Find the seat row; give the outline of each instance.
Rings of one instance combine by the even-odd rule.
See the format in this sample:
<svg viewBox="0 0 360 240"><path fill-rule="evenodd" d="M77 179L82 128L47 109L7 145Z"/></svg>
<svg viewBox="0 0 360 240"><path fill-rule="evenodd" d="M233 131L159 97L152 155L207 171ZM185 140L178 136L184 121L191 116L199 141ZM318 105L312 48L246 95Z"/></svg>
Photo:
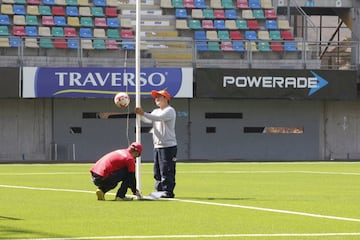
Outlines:
<svg viewBox="0 0 360 240"><path fill-rule="evenodd" d="M39 5L41 6L33 5L28 5L25 9L25 5L19 5L1 4L1 14L12 15L27 15L25 14L34 15L46 15L51 16L49 15L58 16L90 16L105 17L103 16L112 17L118 17L118 12L116 7L98 7L100 6L89 7L65 6L67 7L61 6L55 6Z"/></svg>
<svg viewBox="0 0 360 240"><path fill-rule="evenodd" d="M218 51L229 52L233 51L238 52L244 52L248 50L252 52L297 52L298 50L297 46L295 42L283 42L285 43L279 42L248 42L236 40L234 41L196 41L196 51L202 52L205 51Z"/></svg>
<svg viewBox="0 0 360 240"><path fill-rule="evenodd" d="M33 5L45 5L52 6L56 5L69 6L99 6L103 7L110 6L118 6L119 4L117 0L92 0L90 3L89 0L2 0L2 3L8 4L12 4Z"/></svg>
<svg viewBox="0 0 360 240"><path fill-rule="evenodd" d="M185 19L189 18L198 19L277 19L277 15L274 9L270 9L264 10L260 9L248 10L244 10L238 11L234 9L213 9L209 8L205 9L191 9L191 13L188 13L188 9L184 8L177 8L175 11L175 17L178 19Z"/></svg>
<svg viewBox="0 0 360 240"><path fill-rule="evenodd" d="M225 9L236 9L234 8L243 9L269 9L273 8L272 0L236 0L237 1L229 0L210 0L210 5L208 6L204 0L161 0L160 5L163 8L197 8L204 9L202 8Z"/></svg>
<svg viewBox="0 0 360 240"><path fill-rule="evenodd" d="M129 39L134 39L134 33L132 29L121 29L119 32L119 29L114 29L92 28L81 28L77 29L72 27L46 27L24 26L14 26L9 30L8 26L0 26L0 36L18 36L22 37L26 36L31 37L38 37L36 36L45 37L72 37L91 38L95 37L96 38Z"/></svg>

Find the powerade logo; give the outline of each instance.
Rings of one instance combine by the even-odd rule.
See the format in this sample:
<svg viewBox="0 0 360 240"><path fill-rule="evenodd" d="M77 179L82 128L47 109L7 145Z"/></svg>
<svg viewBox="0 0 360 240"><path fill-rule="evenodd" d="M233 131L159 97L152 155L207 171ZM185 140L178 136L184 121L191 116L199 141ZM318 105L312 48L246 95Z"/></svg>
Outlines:
<svg viewBox="0 0 360 240"><path fill-rule="evenodd" d="M39 68L36 73L35 88L36 97L103 97L108 98L121 91L128 92L129 95L135 95L136 87L136 82L135 69L103 68ZM141 69L139 83L140 81L141 93L144 96L149 96L151 90L167 89L168 92L174 96L180 88L182 83L182 73L181 68L150 68L148 69Z"/></svg>
<svg viewBox="0 0 360 240"><path fill-rule="evenodd" d="M314 72L310 71L314 77L285 77L263 76L223 76L223 88L229 87L250 88L285 89L291 88L294 89L309 89L308 96L310 96L315 93L328 84L328 81L323 78Z"/></svg>

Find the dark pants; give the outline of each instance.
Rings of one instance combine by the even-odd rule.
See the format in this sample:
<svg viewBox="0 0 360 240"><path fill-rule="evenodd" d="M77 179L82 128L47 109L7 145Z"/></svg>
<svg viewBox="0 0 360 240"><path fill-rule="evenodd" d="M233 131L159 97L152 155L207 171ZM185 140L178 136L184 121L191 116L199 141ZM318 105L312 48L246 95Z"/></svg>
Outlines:
<svg viewBox="0 0 360 240"><path fill-rule="evenodd" d="M121 198L125 197L125 195L129 186L129 181L128 172L126 168L124 168L116 171L109 175L109 176L105 178L101 176L91 172L93 183L101 190L105 193L116 187L119 182L122 182L121 185L116 194L116 197L121 197Z"/></svg>
<svg viewBox="0 0 360 240"><path fill-rule="evenodd" d="M155 186L156 191L165 191L173 193L176 184L175 180L176 170L176 162L177 146L172 147L164 148L154 148L154 177L156 181Z"/></svg>

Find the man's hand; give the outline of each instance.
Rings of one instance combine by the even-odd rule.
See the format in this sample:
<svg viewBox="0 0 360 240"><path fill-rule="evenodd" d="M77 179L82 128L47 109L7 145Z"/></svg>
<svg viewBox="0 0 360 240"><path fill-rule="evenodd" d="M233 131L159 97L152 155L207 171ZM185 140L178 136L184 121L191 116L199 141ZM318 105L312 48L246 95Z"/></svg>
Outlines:
<svg viewBox="0 0 360 240"><path fill-rule="evenodd" d="M136 109L135 107L135 113L140 115L143 116L144 114L144 112L142 108L141 107L137 107Z"/></svg>
<svg viewBox="0 0 360 240"><path fill-rule="evenodd" d="M133 194L136 195L138 199L141 199L143 197L140 191L137 189L135 193Z"/></svg>

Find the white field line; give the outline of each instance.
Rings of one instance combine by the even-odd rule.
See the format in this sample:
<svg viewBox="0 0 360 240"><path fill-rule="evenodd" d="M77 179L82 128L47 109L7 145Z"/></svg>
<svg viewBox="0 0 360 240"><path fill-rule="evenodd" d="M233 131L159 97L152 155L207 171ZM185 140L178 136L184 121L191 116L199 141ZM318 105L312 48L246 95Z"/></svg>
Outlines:
<svg viewBox="0 0 360 240"><path fill-rule="evenodd" d="M247 209L259 211L270 212L285 214L296 215L309 217L318 218L337 220L343 221L360 222L360 219L335 216L315 214L303 212L292 211L276 209L250 206L233 204L228 204L212 202L201 201L193 200L188 200L175 198L173 199L160 199L163 200L167 200L191 203L205 205L210 205L223 207L227 207ZM1 185L0 183L0 187L7 188L12 188L32 190L50 191L69 192L90 193L94 193L93 191L83 190L62 189L50 188L29 187L23 186Z"/></svg>
<svg viewBox="0 0 360 240"><path fill-rule="evenodd" d="M201 235L194 235L190 234L180 235L151 235L145 236L147 235L139 236L102 236L82 237L78 237L56 238L39 238L25 239L28 240L70 240L105 239L152 239L175 238L221 238L228 237L226 238L235 237L235 238L242 237L318 237L341 236L360 236L360 232L354 232L352 233L282 233L276 234L278 233L272 234L223 234ZM26 240L24 239L13 239L16 240Z"/></svg>

